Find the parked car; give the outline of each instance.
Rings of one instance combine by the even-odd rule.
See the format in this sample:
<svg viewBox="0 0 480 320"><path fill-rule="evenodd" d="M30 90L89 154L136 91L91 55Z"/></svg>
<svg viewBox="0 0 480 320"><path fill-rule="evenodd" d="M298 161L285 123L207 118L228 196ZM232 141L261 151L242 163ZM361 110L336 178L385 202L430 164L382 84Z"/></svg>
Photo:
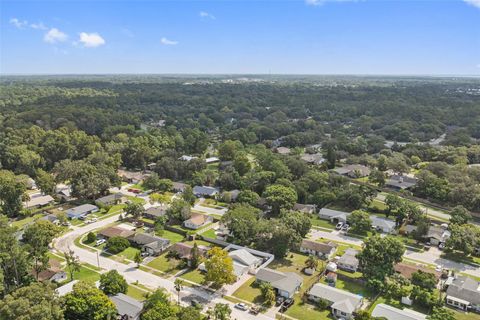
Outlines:
<svg viewBox="0 0 480 320"><path fill-rule="evenodd" d="M243 311L247 311L248 309L247 305L243 303L236 303L234 307L238 309Z"/></svg>
<svg viewBox="0 0 480 320"><path fill-rule="evenodd" d="M281 296L278 296L276 300L276 306L280 306L285 300L285 298Z"/></svg>
<svg viewBox="0 0 480 320"><path fill-rule="evenodd" d="M285 300L280 309L280 312L285 312L288 308L294 304L294 299L290 298L289 298Z"/></svg>
<svg viewBox="0 0 480 320"><path fill-rule="evenodd" d="M196 308L202 308L202 307L201 303L197 300L196 299L192 299L191 302L191 306L195 307Z"/></svg>
<svg viewBox="0 0 480 320"><path fill-rule="evenodd" d="M98 220L98 218L94 217L90 219L92 223L93 222L97 222Z"/></svg>
<svg viewBox="0 0 480 320"><path fill-rule="evenodd" d="M338 222L336 226L336 227L337 230L341 230L342 226L343 228L344 223L342 222Z"/></svg>
<svg viewBox="0 0 480 320"><path fill-rule="evenodd" d="M260 310L257 306L253 306L251 307L249 312L254 315L257 315L260 311Z"/></svg>
<svg viewBox="0 0 480 320"><path fill-rule="evenodd" d="M346 232L346 230L347 232L350 228L349 224L344 224L341 228L341 230Z"/></svg>
<svg viewBox="0 0 480 320"><path fill-rule="evenodd" d="M146 257L150 255L148 252L141 252L141 256L144 257Z"/></svg>
<svg viewBox="0 0 480 320"><path fill-rule="evenodd" d="M107 241L104 239L100 239L96 241L95 246L99 246Z"/></svg>

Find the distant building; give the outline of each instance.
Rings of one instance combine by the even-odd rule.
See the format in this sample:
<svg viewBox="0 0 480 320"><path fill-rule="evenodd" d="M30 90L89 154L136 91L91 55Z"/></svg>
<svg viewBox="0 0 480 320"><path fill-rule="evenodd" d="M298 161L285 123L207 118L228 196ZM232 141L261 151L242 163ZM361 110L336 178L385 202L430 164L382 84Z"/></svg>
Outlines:
<svg viewBox="0 0 480 320"><path fill-rule="evenodd" d="M147 209L145 211L143 215L144 217L152 220L156 220L158 218L166 215L168 207L163 205L159 206L154 206Z"/></svg>
<svg viewBox="0 0 480 320"><path fill-rule="evenodd" d="M130 242L140 247L142 251L154 256L156 256L160 254L167 249L170 244L170 240L144 233L136 233L128 238Z"/></svg>
<svg viewBox="0 0 480 320"><path fill-rule="evenodd" d="M187 185L187 184L179 182L173 182L172 185L172 190L176 192L183 192L185 189Z"/></svg>
<svg viewBox="0 0 480 320"><path fill-rule="evenodd" d="M317 283L312 287L308 293L308 298L309 300L317 302L322 299L328 301L330 304L331 311L335 318L344 319L354 319L354 313L359 310L363 302L363 297L328 285Z"/></svg>
<svg viewBox="0 0 480 320"><path fill-rule="evenodd" d="M72 191L70 186L63 184L57 184L55 190L56 188L56 196L61 199L65 201L70 201L72 198L71 193Z"/></svg>
<svg viewBox="0 0 480 320"><path fill-rule="evenodd" d="M442 227L438 226L430 226L427 234L426 237L431 244L434 245L441 245L445 244L445 243L451 235L450 231Z"/></svg>
<svg viewBox="0 0 480 320"><path fill-rule="evenodd" d="M412 177L396 175L393 175L388 178L385 183L385 186L396 190L404 190L412 188L417 185L418 179Z"/></svg>
<svg viewBox="0 0 480 320"><path fill-rule="evenodd" d="M293 210L298 211L305 213L311 214L316 212L316 206L312 204L303 204L297 203L293 206Z"/></svg>
<svg viewBox="0 0 480 320"><path fill-rule="evenodd" d="M373 216L371 217L372 227L373 227L378 231L380 231L384 233L392 233L395 229L396 225L394 221L384 218Z"/></svg>
<svg viewBox="0 0 480 320"><path fill-rule="evenodd" d="M396 308L392 306L385 304L381 303L376 305L372 313L372 317L385 319L392 320L423 320L428 319L426 315L407 308L402 309Z"/></svg>
<svg viewBox="0 0 480 320"><path fill-rule="evenodd" d="M203 214L192 214L191 218L187 220L184 221L183 226L187 228L195 230L200 228L204 226L213 221L213 218L207 215Z"/></svg>
<svg viewBox="0 0 480 320"><path fill-rule="evenodd" d="M67 210L66 213L68 218L73 219L77 219L83 217L84 217L89 214L99 211L99 209L97 206L89 204L83 204L85 205L78 206Z"/></svg>
<svg viewBox="0 0 480 320"><path fill-rule="evenodd" d="M30 199L24 202L23 204L25 208L30 209L42 207L46 206L53 202L54 202L54 198L52 196L48 195L44 195L40 193L38 193L30 195Z"/></svg>
<svg viewBox="0 0 480 320"><path fill-rule="evenodd" d="M193 194L198 197L204 197L202 196L210 197L214 197L220 193L218 192L220 192L218 188L206 186L195 186L193 189Z"/></svg>
<svg viewBox="0 0 480 320"><path fill-rule="evenodd" d="M178 160L185 161L189 162L190 161L199 158L195 156L183 155L182 156L178 158Z"/></svg>
<svg viewBox="0 0 480 320"><path fill-rule="evenodd" d="M99 237L107 240L110 238L114 237L118 237L127 238L134 235L135 233L134 231L130 230L117 226L111 226L113 227L108 227L98 232L97 235Z"/></svg>
<svg viewBox="0 0 480 320"><path fill-rule="evenodd" d="M345 212L326 208L322 208L319 213L319 217L322 219L328 220L332 222L332 223L343 222L347 222L347 220L348 216L352 213L348 212Z"/></svg>
<svg viewBox="0 0 480 320"><path fill-rule="evenodd" d="M206 158L205 161L208 164L220 162L220 159L217 157L208 157L210 158Z"/></svg>
<svg viewBox="0 0 480 320"><path fill-rule="evenodd" d="M277 147L276 150L277 153L283 155L287 155L291 153L291 149L286 147Z"/></svg>
<svg viewBox="0 0 480 320"><path fill-rule="evenodd" d="M342 167L334 169L333 171L341 175L347 176L351 178L358 178L365 177L370 175L371 169L363 165L357 164L351 164L353 165L349 165Z"/></svg>
<svg viewBox="0 0 480 320"><path fill-rule="evenodd" d="M149 175L148 173L144 173L140 171L131 171L118 169L118 175L121 177L122 181L129 183L137 184L143 181Z"/></svg>
<svg viewBox="0 0 480 320"><path fill-rule="evenodd" d="M299 158L305 162L313 165L320 165L326 161L323 157L322 154L316 153L318 154L304 154Z"/></svg>
<svg viewBox="0 0 480 320"><path fill-rule="evenodd" d="M110 301L112 301L115 306L117 310L118 318L120 320L139 320L143 307L143 303L126 295L122 293L117 294L109 297Z"/></svg>

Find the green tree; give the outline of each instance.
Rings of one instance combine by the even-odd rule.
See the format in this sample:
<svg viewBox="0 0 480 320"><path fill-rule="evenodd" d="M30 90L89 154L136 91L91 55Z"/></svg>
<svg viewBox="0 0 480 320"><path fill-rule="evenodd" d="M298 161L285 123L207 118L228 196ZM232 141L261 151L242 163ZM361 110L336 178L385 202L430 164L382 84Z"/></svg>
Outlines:
<svg viewBox="0 0 480 320"><path fill-rule="evenodd" d="M164 231L168 218L167 216L163 215L164 216L160 216L155 219L154 227L155 231L158 235L162 235Z"/></svg>
<svg viewBox="0 0 480 320"><path fill-rule="evenodd" d="M130 246L130 244L128 240L122 237L115 236L110 238L109 238L106 243L106 248L110 253L115 254L121 252L126 249Z"/></svg>
<svg viewBox="0 0 480 320"><path fill-rule="evenodd" d="M229 320L231 319L230 316L232 312L228 304L218 303L216 303L213 311L214 317L215 320Z"/></svg>
<svg viewBox="0 0 480 320"><path fill-rule="evenodd" d="M114 295L120 293L126 293L128 289L128 285L124 277L119 274L117 270L111 270L106 273L100 275L100 283L99 287L105 294L110 295Z"/></svg>
<svg viewBox="0 0 480 320"><path fill-rule="evenodd" d="M454 207L452 211L450 213L450 223L455 224L460 224L458 225L470 223L469 222L473 219L471 214L470 213L467 209L460 205L455 207Z"/></svg>
<svg viewBox="0 0 480 320"><path fill-rule="evenodd" d="M233 283L236 279L233 270L233 261L226 251L218 247L214 247L208 251L208 258L205 262L205 267L206 271L205 280L208 282L213 282L215 286L219 288L225 284L229 284Z"/></svg>
<svg viewBox="0 0 480 320"><path fill-rule="evenodd" d="M433 307L432 313L428 316L427 317L428 320L455 320L456 318L454 312L450 310L440 306L436 307Z"/></svg>
<svg viewBox="0 0 480 320"><path fill-rule="evenodd" d="M192 206L194 205L196 198L194 194L193 195L193 190L191 186L187 185L182 193L182 199L188 203Z"/></svg>
<svg viewBox="0 0 480 320"><path fill-rule="evenodd" d="M249 190L243 190L238 194L237 201L239 203L244 203L248 204L252 206L256 206L260 197L256 192Z"/></svg>
<svg viewBox="0 0 480 320"><path fill-rule="evenodd" d="M4 170L0 170L0 206L1 212L9 217L16 217L20 215L22 211L22 200L28 199L28 196L26 196L26 185L19 179L10 171Z"/></svg>
<svg viewBox="0 0 480 320"><path fill-rule="evenodd" d="M242 150L243 146L241 142L239 141L227 140L220 144L218 148L218 152L219 158L223 161L228 161L233 160L238 151Z"/></svg>
<svg viewBox="0 0 480 320"><path fill-rule="evenodd" d="M260 288L262 295L263 300L265 305L268 307L272 306L275 302L276 295L274 290L271 284L267 282L263 282L260 284Z"/></svg>
<svg viewBox="0 0 480 320"><path fill-rule="evenodd" d="M55 236L60 233L60 228L47 220L39 220L34 223L26 227L23 234L23 240L27 246L27 250L33 261L35 274L38 281L38 274L48 267L49 256L48 258L49 245Z"/></svg>
<svg viewBox="0 0 480 320"><path fill-rule="evenodd" d="M283 224L288 228L293 230L302 238L306 237L311 228L311 221L308 216L301 212L297 211L288 211L282 210L280 215L280 219Z"/></svg>
<svg viewBox="0 0 480 320"><path fill-rule="evenodd" d="M0 302L0 319L31 320L29 319L44 320L63 320L64 318L62 309L60 304L60 300L55 292L54 288L52 285L40 283L32 283L32 284L18 289L10 294L6 295Z"/></svg>
<svg viewBox="0 0 480 320"><path fill-rule="evenodd" d="M201 256L197 243L195 242L192 248L191 254L190 263L191 268L196 269L200 263L201 257Z"/></svg>
<svg viewBox="0 0 480 320"><path fill-rule="evenodd" d="M127 215L131 215L132 216L136 219L140 218L143 215L144 211L143 205L141 203L131 202L129 203L128 203L124 210Z"/></svg>
<svg viewBox="0 0 480 320"><path fill-rule="evenodd" d="M425 272L421 270L418 270L412 274L412 278L411 280L412 284L420 287L427 290L432 291L435 289L437 282L434 274L433 273Z"/></svg>
<svg viewBox="0 0 480 320"><path fill-rule="evenodd" d="M336 164L336 152L334 146L329 146L327 149L327 156L326 154L327 165L328 169L334 169Z"/></svg>
<svg viewBox="0 0 480 320"><path fill-rule="evenodd" d="M178 319L187 320L201 320L204 318L203 317L199 310L196 308L192 306L188 306L190 307L182 307L177 317Z"/></svg>
<svg viewBox="0 0 480 320"><path fill-rule="evenodd" d="M79 257L75 255L74 251L70 249L68 252L64 252L64 256L66 261L66 264L70 274L70 279L73 280L74 278L74 273L80 271L81 266L80 262Z"/></svg>
<svg viewBox="0 0 480 320"><path fill-rule="evenodd" d="M36 172L36 176L35 181L37 186L44 194L53 195L55 194L55 188L56 184L54 179L52 175L42 169L37 169Z"/></svg>
<svg viewBox="0 0 480 320"><path fill-rule="evenodd" d="M372 170L369 176L369 180L370 182L378 184L378 186L382 187L385 185L386 179L385 175L382 171L378 170Z"/></svg>
<svg viewBox="0 0 480 320"><path fill-rule="evenodd" d="M278 215L281 209L291 209L297 201L297 194L295 190L289 187L281 185L272 185L267 187L263 195L268 203L272 208L272 212Z"/></svg>
<svg viewBox="0 0 480 320"><path fill-rule="evenodd" d="M454 224L450 226L451 236L446 242L446 248L449 250L456 250L461 252L467 256L473 253L475 249L480 246L480 227L471 224L458 225Z"/></svg>
<svg viewBox="0 0 480 320"><path fill-rule="evenodd" d="M367 280L367 284L371 287L378 290L378 284L383 282L386 277L394 273L394 265L402 260L402 257L405 251L405 247L401 241L391 236L383 237L375 235L368 238L364 241L363 249L357 256L361 267L363 271L363 277Z"/></svg>
<svg viewBox="0 0 480 320"><path fill-rule="evenodd" d="M185 200L179 199L175 199L167 210L167 214L170 219L174 221L177 221L182 222L190 218L191 216L191 207L190 203L186 202Z"/></svg>
<svg viewBox="0 0 480 320"><path fill-rule="evenodd" d="M252 241L257 233L257 221L259 218L260 210L251 206L247 204L242 203L238 203L233 205L222 218L222 223L225 224L234 236L233 241L241 245L249 245Z"/></svg>
<svg viewBox="0 0 480 320"><path fill-rule="evenodd" d="M143 310L141 316L141 320L175 319L176 313L176 308L170 302L168 294L164 288L160 288L148 297L144 304Z"/></svg>
<svg viewBox="0 0 480 320"><path fill-rule="evenodd" d="M116 316L117 311L115 306L103 292L95 287L95 285L87 282L79 281L73 287L73 291L65 296L63 300L63 306L65 319L70 320L106 320L111 319Z"/></svg>
<svg viewBox="0 0 480 320"><path fill-rule="evenodd" d="M87 234L86 241L84 242L89 243L94 243L92 242L96 241L96 237L95 233L91 232L90 232Z"/></svg>
<svg viewBox="0 0 480 320"><path fill-rule="evenodd" d="M351 226L351 230L355 233L362 234L366 234L370 229L371 231L371 222L370 215L366 212L362 210L354 210L348 218L348 222Z"/></svg>
<svg viewBox="0 0 480 320"><path fill-rule="evenodd" d="M143 259L142 258L141 253L140 251L136 251L134 258L134 262L137 264L137 268L139 268L141 263Z"/></svg>
<svg viewBox="0 0 480 320"><path fill-rule="evenodd" d="M177 291L177 302L179 306L180 304L180 293L183 288L183 282L180 278L176 278L174 282L174 286L176 291Z"/></svg>
<svg viewBox="0 0 480 320"><path fill-rule="evenodd" d="M246 153L240 153L235 156L233 163L233 166L240 176L243 176L251 170L251 166L250 162Z"/></svg>
<svg viewBox="0 0 480 320"><path fill-rule="evenodd" d="M318 266L319 262L318 258L314 255L309 255L305 262L306 268L314 270L316 270Z"/></svg>

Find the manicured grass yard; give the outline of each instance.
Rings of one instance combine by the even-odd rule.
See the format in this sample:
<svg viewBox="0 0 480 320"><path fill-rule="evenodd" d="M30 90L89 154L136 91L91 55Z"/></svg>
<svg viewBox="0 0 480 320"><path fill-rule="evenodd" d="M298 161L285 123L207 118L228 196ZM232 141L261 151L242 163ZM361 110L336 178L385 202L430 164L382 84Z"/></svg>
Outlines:
<svg viewBox="0 0 480 320"><path fill-rule="evenodd" d="M471 312L463 312L455 310L448 308L453 311L454 311L455 317L456 320L480 320L480 314L475 313Z"/></svg>
<svg viewBox="0 0 480 320"><path fill-rule="evenodd" d="M233 296L243 300L258 304L262 304L263 300L261 295L261 291L259 287L255 282L255 277L253 277L247 281L233 293Z"/></svg>
<svg viewBox="0 0 480 320"><path fill-rule="evenodd" d="M95 282L99 280L100 278L100 273L97 272L85 267L86 266L82 264L80 268L80 271L74 273L74 280L79 280L91 282ZM67 267L63 269L67 272L68 280L69 282L70 280L70 275Z"/></svg>
<svg viewBox="0 0 480 320"><path fill-rule="evenodd" d="M166 253L164 253L148 263L147 266L166 273L175 273L175 272L180 270L179 266L183 263L179 260L172 258L168 258L166 257Z"/></svg>
<svg viewBox="0 0 480 320"><path fill-rule="evenodd" d="M209 229L201 234L201 235L209 238L216 239L215 229L211 228Z"/></svg>
<svg viewBox="0 0 480 320"><path fill-rule="evenodd" d="M335 225L334 225L327 220L321 219L317 216L319 215L312 215L310 219L312 226L314 226L329 229L333 230L335 229Z"/></svg>
<svg viewBox="0 0 480 320"><path fill-rule="evenodd" d="M208 242L201 240L196 240L194 241L187 241L183 242L186 244L193 245L195 243L197 243L198 246L200 246L213 247L214 245Z"/></svg>
<svg viewBox="0 0 480 320"><path fill-rule="evenodd" d="M192 270L180 276L182 277L181 278L188 280L201 285L205 281L205 277L203 273L198 270Z"/></svg>
<svg viewBox="0 0 480 320"><path fill-rule="evenodd" d="M128 247L128 248L121 252L117 254L117 256L121 256L125 258L133 261L136 254L136 253L140 251L139 249L132 247Z"/></svg>
<svg viewBox="0 0 480 320"><path fill-rule="evenodd" d="M142 290L141 291L138 287L131 285L129 285L128 288L127 295L137 300L141 301L145 300L145 296L146 292Z"/></svg>
<svg viewBox="0 0 480 320"><path fill-rule="evenodd" d="M170 240L171 244L174 244L180 242L184 239L184 236L180 234L167 230L162 230L164 231L160 234L157 234L159 237Z"/></svg>
<svg viewBox="0 0 480 320"><path fill-rule="evenodd" d="M20 229L21 229L26 225L35 221L43 216L43 214L36 214L36 215L24 218L25 219L16 220L11 223L11 225Z"/></svg>
<svg viewBox="0 0 480 320"><path fill-rule="evenodd" d="M323 311L318 308L312 304L308 303L303 303L298 295L295 298L295 303L287 310L286 314L297 319L306 320L314 320L335 319L331 315L331 313L329 309Z"/></svg>

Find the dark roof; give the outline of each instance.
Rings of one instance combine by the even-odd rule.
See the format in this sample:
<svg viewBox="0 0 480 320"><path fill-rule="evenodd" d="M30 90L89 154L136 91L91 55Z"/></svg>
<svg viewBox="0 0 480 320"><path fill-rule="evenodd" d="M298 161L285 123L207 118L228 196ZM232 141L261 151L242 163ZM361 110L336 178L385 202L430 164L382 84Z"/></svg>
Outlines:
<svg viewBox="0 0 480 320"><path fill-rule="evenodd" d="M387 186L396 188L401 189L407 189L412 187L416 185L417 183L417 179L415 178L410 177L406 176L393 175L386 180L385 185Z"/></svg>
<svg viewBox="0 0 480 320"><path fill-rule="evenodd" d="M123 195L120 193L114 193L116 194L112 194L96 199L95 202L99 202L104 204L108 204L110 203L121 199Z"/></svg>
<svg viewBox="0 0 480 320"><path fill-rule="evenodd" d="M161 243L163 245L168 245L170 242L170 240L162 238L148 234L144 233L137 233L134 235L129 237L129 240L137 244L138 245L147 245L151 244L155 242Z"/></svg>
<svg viewBox="0 0 480 320"><path fill-rule="evenodd" d="M426 273L429 273L434 275L437 281L440 279L441 273L439 272L425 267L408 264L401 262L394 266L394 270L404 276L405 278L410 279L412 278L412 274L418 271L422 271Z"/></svg>
<svg viewBox="0 0 480 320"><path fill-rule="evenodd" d="M115 304L118 314L122 316L125 315L129 316L129 318L134 319L138 319L141 312L143 308L143 303L132 298L122 293L118 293L117 295L111 296L108 298Z"/></svg>
<svg viewBox="0 0 480 320"><path fill-rule="evenodd" d="M303 240L301 244L301 248L304 248L325 254L329 254L336 246L333 242L327 243L329 244L324 243L307 240Z"/></svg>
<svg viewBox="0 0 480 320"><path fill-rule="evenodd" d="M174 252L179 255L180 258L185 259L190 259L193 247L194 246L183 243L176 243L169 248L169 251ZM208 249L202 246L198 246L200 254L201 256L205 255L208 250Z"/></svg>
<svg viewBox="0 0 480 320"><path fill-rule="evenodd" d="M145 209L145 214L155 217L160 217L165 215L166 213L166 207L164 206L157 206L155 207L151 207L146 210Z"/></svg>

